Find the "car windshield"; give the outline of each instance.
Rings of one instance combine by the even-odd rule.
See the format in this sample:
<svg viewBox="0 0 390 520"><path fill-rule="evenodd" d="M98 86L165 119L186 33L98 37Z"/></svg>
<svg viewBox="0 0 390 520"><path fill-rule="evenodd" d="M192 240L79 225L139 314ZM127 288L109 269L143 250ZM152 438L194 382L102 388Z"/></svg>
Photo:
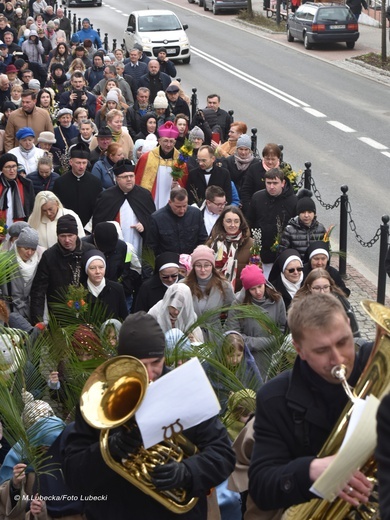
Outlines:
<svg viewBox="0 0 390 520"><path fill-rule="evenodd" d="M165 15L145 16L139 17L138 24L139 28L139 32L154 32L169 31L180 30L182 29L179 21L175 15L167 15L163 14Z"/></svg>
<svg viewBox="0 0 390 520"><path fill-rule="evenodd" d="M348 9L320 9L318 13L317 20L319 22L345 22L350 20L354 18Z"/></svg>

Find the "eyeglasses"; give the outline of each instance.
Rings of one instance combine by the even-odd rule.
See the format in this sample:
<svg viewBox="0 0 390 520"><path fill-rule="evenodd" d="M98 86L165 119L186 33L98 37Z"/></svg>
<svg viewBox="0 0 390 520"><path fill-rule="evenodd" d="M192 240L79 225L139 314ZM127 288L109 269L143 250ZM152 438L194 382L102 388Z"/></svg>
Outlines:
<svg viewBox="0 0 390 520"><path fill-rule="evenodd" d="M221 203L217 203L213 202L211 203L220 208L221 208L225 207L227 203L228 202Z"/></svg>
<svg viewBox="0 0 390 520"><path fill-rule="evenodd" d="M203 270L201 269L206 270L212 267L212 264L210 263L202 265L200 264L195 264L194 267L196 269Z"/></svg>
<svg viewBox="0 0 390 520"><path fill-rule="evenodd" d="M17 169L18 166L17 165L14 165L10 166L3 166L3 169L8 170L13 170Z"/></svg>
<svg viewBox="0 0 390 520"><path fill-rule="evenodd" d="M127 180L134 179L135 177L135 175L121 175L116 177L118 178L116 179Z"/></svg>
<svg viewBox="0 0 390 520"><path fill-rule="evenodd" d="M177 278L179 273L175 273L177 274L167 275L162 275L159 277L164 280L175 279Z"/></svg>
<svg viewBox="0 0 390 520"><path fill-rule="evenodd" d="M312 286L311 289L312 291L317 292L325 292L331 289L331 285L325 285L323 286Z"/></svg>
<svg viewBox="0 0 390 520"><path fill-rule="evenodd" d="M304 271L303 270L303 267L299 267L295 268L290 268L286 270L290 273L294 273L295 271L300 272Z"/></svg>

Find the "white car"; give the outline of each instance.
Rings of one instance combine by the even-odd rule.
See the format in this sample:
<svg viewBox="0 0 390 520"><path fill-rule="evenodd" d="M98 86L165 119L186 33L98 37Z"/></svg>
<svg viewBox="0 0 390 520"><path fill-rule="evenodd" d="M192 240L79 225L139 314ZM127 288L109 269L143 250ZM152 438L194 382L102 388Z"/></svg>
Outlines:
<svg viewBox="0 0 390 520"><path fill-rule="evenodd" d="M124 32L124 44L127 51L131 50L135 43L142 45L144 53L151 58L157 58L158 48L165 47L167 51L167 57L173 61L181 60L186 64L190 63L191 56L189 40L184 31L188 28L187 24L183 25L175 13L168 10L143 10L132 12L129 16L127 29Z"/></svg>

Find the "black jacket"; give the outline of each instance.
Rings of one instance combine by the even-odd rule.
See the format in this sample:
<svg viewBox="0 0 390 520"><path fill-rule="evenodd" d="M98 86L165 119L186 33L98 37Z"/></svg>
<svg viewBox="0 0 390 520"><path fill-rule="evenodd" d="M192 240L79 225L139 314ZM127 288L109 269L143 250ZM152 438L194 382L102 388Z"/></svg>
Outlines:
<svg viewBox="0 0 390 520"><path fill-rule="evenodd" d="M86 503L86 515L88 519L99 520L113 519L118 520L126 520L130 517L139 520L171 520L178 516L141 491L108 467L102 458L99 439L100 431L88 425L77 409L74 427L68 438L63 463L63 470L67 483L76 495L107 495L107 500ZM203 520L207 518L207 503L206 496L211 489L226 479L234 468L235 458L225 429L216 416L184 431L184 435L199 449L197 454L185 459L184 463L192 474L192 485L189 491L190 495L199 497L198 504L187 513L179 515L182 520Z"/></svg>
<svg viewBox="0 0 390 520"><path fill-rule="evenodd" d="M271 380L260 389L257 395L256 413L254 427L255 442L249 472L249 493L259 509L268 510L279 509L306 502L316 497L309 490L312 483L309 477L309 466L320 450L332 430L348 400L342 386L329 383L313 372L307 364L298 357L292 370L283 373ZM354 369L348 381L354 387L367 362L371 349L371 344L364 344L356 355Z"/></svg>
<svg viewBox="0 0 390 520"><path fill-rule="evenodd" d="M81 257L83 252L96 248L97 247L84 243L77 239L77 245L75 251L71 252L64 249L57 243L43 253L42 257L38 265L37 271L33 282L30 295L31 305L30 311L32 324L42 321L44 310L45 298L46 296L50 309L50 304L56 301L58 302L58 298L67 286L71 284L78 284L86 278L85 273L81 266Z"/></svg>
<svg viewBox="0 0 390 520"><path fill-rule="evenodd" d="M261 190L265 189L265 181L264 177L265 171L261 161L253 163L248 168L241 187L241 195L242 209L245 216L248 216L250 203L253 195L257 192Z"/></svg>
<svg viewBox="0 0 390 520"><path fill-rule="evenodd" d="M89 303L93 306L97 301L103 304L105 311L105 319L114 318L123 321L127 317L128 313L124 291L123 287L118 283L108 279L106 279L106 285L97 298L90 293L89 293L87 298Z"/></svg>
<svg viewBox="0 0 390 520"><path fill-rule="evenodd" d="M286 249L290 248L295 249L301 254L302 261L310 242L322 240L326 231L325 227L314 218L310 227L305 226L300 220L298 215L289 221L282 234L278 251L279 254Z"/></svg>
<svg viewBox="0 0 390 520"><path fill-rule="evenodd" d="M251 229L260 228L262 231L262 239L261 258L264 263L273 263L276 259L276 252L270 250L275 241L278 231L278 225L282 230L286 226L290 219L296 215L296 209L297 199L293 189L287 179L282 192L279 196L274 197L269 194L266 189L256 192L252 197L247 217L250 225Z"/></svg>
<svg viewBox="0 0 390 520"><path fill-rule="evenodd" d="M33 183L28 179L18 174L16 179L21 199L23 202L23 208L25 215L25 219L26 221L31 214L34 206L35 197ZM2 194L4 187L0 182L0 195ZM23 190L23 193L21 193L20 186Z"/></svg>
<svg viewBox="0 0 390 520"><path fill-rule="evenodd" d="M234 183L240 197L241 199L241 191L248 169L254 164L259 163L259 159L254 157L252 161L246 170L238 170L235 159L236 159L235 154L230 156L222 159L222 166L228 170L230 174L231 179Z"/></svg>
<svg viewBox="0 0 390 520"><path fill-rule="evenodd" d="M98 197L102 191L102 186L100 180L95 177L88 171L81 177L76 177L70 170L55 181L53 188L53 192L59 197L64 207L71 209L77 213L84 227L91 218Z"/></svg>
<svg viewBox="0 0 390 520"><path fill-rule="evenodd" d="M171 211L169 204L152 214L147 241L147 244L154 252L156 256L166 251L175 252L181 254L191 254L197 246L205 243L208 237L204 224L202 213L196 207L188 206L187 210L183 217L179 217Z"/></svg>
<svg viewBox="0 0 390 520"><path fill-rule="evenodd" d="M225 192L227 203L231 205L232 197L231 181L229 172L227 169L214 164L212 169L208 172L204 171L198 167L190 171L188 177L186 188L188 193L188 203L190 204L197 203L200 207L205 199L205 192L207 187L212 185L221 187ZM208 183L206 183L205 175L210 173L210 177Z"/></svg>

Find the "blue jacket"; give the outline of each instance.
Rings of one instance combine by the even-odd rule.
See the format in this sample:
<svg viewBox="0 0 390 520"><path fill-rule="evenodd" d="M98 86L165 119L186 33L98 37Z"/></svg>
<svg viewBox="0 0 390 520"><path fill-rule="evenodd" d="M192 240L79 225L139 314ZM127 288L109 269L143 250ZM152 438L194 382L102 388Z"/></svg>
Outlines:
<svg viewBox="0 0 390 520"><path fill-rule="evenodd" d="M94 46L98 48L102 48L103 46L99 35L98 32L90 27L91 28L85 29L83 28L75 34L79 37L79 38L81 42L83 42L87 39L91 40Z"/></svg>
<svg viewBox="0 0 390 520"><path fill-rule="evenodd" d="M91 173L100 180L104 189L110 188L115 186L115 176L113 172L113 168L106 157L103 157L103 159L97 161L94 165L92 169Z"/></svg>
<svg viewBox="0 0 390 520"><path fill-rule="evenodd" d="M57 172L52 171L49 177L45 178L41 177L38 171L34 171L27 175L27 178L32 181L35 195L42 191L52 191L55 180L61 176Z"/></svg>

